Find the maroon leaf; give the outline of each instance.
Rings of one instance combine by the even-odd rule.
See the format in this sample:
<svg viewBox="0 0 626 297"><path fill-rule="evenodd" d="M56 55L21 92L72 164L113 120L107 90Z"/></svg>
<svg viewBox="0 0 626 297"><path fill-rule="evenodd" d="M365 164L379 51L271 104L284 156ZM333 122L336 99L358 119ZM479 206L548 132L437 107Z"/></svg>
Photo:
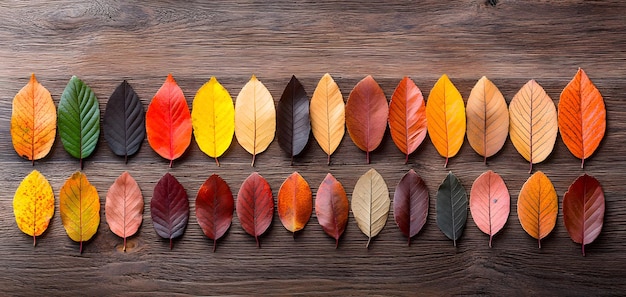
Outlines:
<svg viewBox="0 0 626 297"><path fill-rule="evenodd" d="M419 233L425 224L428 216L429 200L429 195L427 186L417 173L412 169L402 177L395 190L394 197L394 217L398 226L404 235L408 237L408 243L410 246L411 238Z"/></svg>
<svg viewBox="0 0 626 297"><path fill-rule="evenodd" d="M151 216L156 233L163 238L170 240L170 249L172 249L173 239L179 237L184 233L189 217L189 204L187 195L183 186L179 183L177 179L169 173L166 173L155 186L153 196L150 203Z"/></svg>
<svg viewBox="0 0 626 297"><path fill-rule="evenodd" d="M216 241L224 235L231 225L234 209L234 202L232 193L228 185L220 176L213 174L203 183L198 192L196 200L196 218L205 235L214 241L213 252L215 252L216 246Z"/></svg>
<svg viewBox="0 0 626 297"><path fill-rule="evenodd" d="M266 180L258 173L254 172L244 181L238 193L237 200L237 208L236 206L237 215L244 230L250 235L255 237L257 247L260 247L259 238L268 228L272 222L274 210L274 200L270 186Z"/></svg>
<svg viewBox="0 0 626 297"><path fill-rule="evenodd" d="M342 185L334 177L329 172L320 185L316 195L315 206L316 216L320 225L327 234L336 240L336 244L335 248L337 248L339 239L345 230L347 224L349 212L349 204L346 193Z"/></svg>
<svg viewBox="0 0 626 297"><path fill-rule="evenodd" d="M603 190L598 180L591 176L584 174L576 179L570 186L564 196L563 201L563 218L565 226L570 236L574 242L582 244L582 255L585 256L585 245L594 241L600 233L603 226L603 221L605 209L605 200Z"/></svg>

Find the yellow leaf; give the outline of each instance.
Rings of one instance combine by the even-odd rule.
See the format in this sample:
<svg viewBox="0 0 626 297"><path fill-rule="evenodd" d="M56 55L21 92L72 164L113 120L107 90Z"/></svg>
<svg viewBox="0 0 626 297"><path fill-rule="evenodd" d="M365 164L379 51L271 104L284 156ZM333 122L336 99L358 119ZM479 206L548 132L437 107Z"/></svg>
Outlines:
<svg viewBox="0 0 626 297"><path fill-rule="evenodd" d="M54 195L51 186L46 178L37 170L33 170L30 174L23 179L16 191L13 201L13 205L14 213L17 225L20 230L28 235L33 236L33 245L36 245L36 236L40 235L47 229L50 220L53 216L54 212Z"/></svg>
<svg viewBox="0 0 626 297"><path fill-rule="evenodd" d="M485 164L487 158L497 153L503 146L508 135L509 127L509 115L506 102L498 87L489 80L484 75L476 84L472 90L468 99L466 108L467 120L467 137L471 146L479 155L483 156Z"/></svg>
<svg viewBox="0 0 626 297"><path fill-rule="evenodd" d="M209 156L214 158L219 167L218 158L229 148L233 137L235 121L234 118L234 108L232 98L226 89L219 83L215 77L210 77L212 78L198 90L193 101L192 111L191 115L194 135L200 149Z"/></svg>
<svg viewBox="0 0 626 297"><path fill-rule="evenodd" d="M448 158L455 156L462 146L465 134L466 126L466 119L464 103L461 95L445 73L434 85L429 95L427 103L426 112L428 127L427 127L429 136L433 144L441 156L447 158L443 167L447 167Z"/></svg>
<svg viewBox="0 0 626 297"><path fill-rule="evenodd" d="M49 152L54 142L56 133L57 119L56 109L51 96L50 92L37 81L34 74L32 74L29 83L20 90L16 95L13 100L11 122L11 135L14 148L18 155L32 161L40 159L46 156Z"/></svg>
<svg viewBox="0 0 626 297"><path fill-rule="evenodd" d="M242 89L237 97L235 105L235 134L240 145L247 151L253 155L252 162L253 167L256 155L266 150L272 141L274 137L276 129L276 113L272 96L265 86L253 75L247 84Z"/></svg>
<svg viewBox="0 0 626 297"><path fill-rule="evenodd" d="M60 190L60 211L62 223L69 237L73 240L80 243L79 251L82 253L82 246L84 241L88 241L97 231L100 220L100 203L98 194L96 188L90 183L85 175L77 170L64 184Z"/></svg>
<svg viewBox="0 0 626 297"><path fill-rule="evenodd" d="M358 179L352 195L351 206L352 211L359 228L368 238L367 246L369 246L370 240L377 235L382 230L386 223L390 207L390 200L388 188L382 176L376 170L372 168Z"/></svg>
<svg viewBox="0 0 626 297"><path fill-rule="evenodd" d="M530 168L529 173L532 172L532 165L543 161L549 156L553 149L556 139L558 129L556 108L552 100L535 80L530 80L519 90L510 103L509 109L510 117L510 137L512 142L517 150L526 160L530 162Z"/></svg>
<svg viewBox="0 0 626 297"><path fill-rule="evenodd" d="M330 165L330 156L336 150L344 136L345 130L345 106L342 95L338 86L330 75L327 72L320 80L311 99L310 107L311 125L313 134L317 142L328 156L328 162Z"/></svg>

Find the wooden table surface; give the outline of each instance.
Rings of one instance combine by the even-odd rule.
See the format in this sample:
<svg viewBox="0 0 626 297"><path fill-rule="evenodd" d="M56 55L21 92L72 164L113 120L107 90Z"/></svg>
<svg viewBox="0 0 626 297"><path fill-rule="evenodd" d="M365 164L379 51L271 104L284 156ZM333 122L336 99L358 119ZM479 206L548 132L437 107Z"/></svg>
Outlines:
<svg viewBox="0 0 626 297"><path fill-rule="evenodd" d="M626 148L626 3L619 1L499 1L494 7L481 0L443 1L319 1L95 1L1 1L0 12L0 160L4 168L0 172L0 295L26 296L77 295L99 296L110 295L157 296L188 295L486 295L593 296L626 294ZM485 164L466 142L446 169L428 137L407 164L387 133L380 148L373 153L371 165L346 134L329 167L324 154L312 137L306 152L291 165L275 140L250 168L251 156L234 141L218 166L192 142L186 154L171 167L144 142L140 152L127 163L112 154L101 134L96 153L85 162L84 172L97 189L103 206L107 189L122 171L129 171L139 182L146 202L143 223L138 234L130 238L128 252L121 249L122 240L109 231L102 206L99 231L79 255L78 245L65 234L58 210L58 193L62 184L80 165L65 152L58 137L50 155L33 166L13 151L10 134L11 100L33 72L52 94L56 105L69 78L76 74L94 89L103 112L109 95L124 78L132 84L146 107L169 73L173 73L190 104L197 89L213 75L235 96L253 73L268 87L276 102L293 73L298 77L310 95L324 72L334 76L346 100L354 84L370 73L381 85L388 99L401 78L408 74L427 95L439 76L446 72L466 100L475 82L484 74L497 84L508 102L529 79L536 79L555 102L579 66L584 68L604 96L607 109L607 133L599 149L580 170L580 162L568 152L559 135L553 154L534 169L546 172L559 194L559 214L556 228L538 250L536 241L525 233L517 220L516 203L520 188L529 176L527 163L508 140L502 151ZM254 238L244 232L237 218L215 252L196 221L194 202L199 187L210 174L219 173L236 192L249 173L257 171L269 181L275 196L283 180L293 171L299 171L315 191L328 171L337 177L350 195L359 176L371 168L379 170L392 193L399 179L412 167L425 180L431 195L429 217L424 228L408 247L391 214L384 229L366 250L367 238L360 232L352 215L337 250L313 215L303 232L293 238L275 215L272 226L261 239L262 248L256 249ZM435 191L450 169L459 177L468 193L474 179L489 168L501 174L510 190L512 208L508 223L489 248L487 238L469 217L464 234L456 247L437 229L435 217ZM600 237L586 248L587 256L582 258L579 245L572 242L563 224L561 201L570 183L584 172L595 176L605 189L606 203L605 223ZM20 181L34 168L49 178L56 196L56 211L50 226L33 249L32 239L17 228L12 211L12 198ZM154 231L148 207L154 185L166 171L176 176L186 189L190 199L191 218L184 236L175 242L173 251Z"/></svg>

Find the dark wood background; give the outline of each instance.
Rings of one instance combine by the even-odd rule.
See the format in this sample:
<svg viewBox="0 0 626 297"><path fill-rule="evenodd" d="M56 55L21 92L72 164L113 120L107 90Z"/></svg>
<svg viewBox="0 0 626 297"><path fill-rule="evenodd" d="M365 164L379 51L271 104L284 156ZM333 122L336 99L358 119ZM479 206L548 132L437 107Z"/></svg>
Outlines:
<svg viewBox="0 0 626 297"><path fill-rule="evenodd" d="M495 295L552 295L593 296L626 294L626 161L624 157L626 138L626 3L619 1L499 1L494 7L482 0L444 1L319 1L113 1L1 1L0 11L0 161L4 167L0 172L0 295L225 295ZM71 75L77 75L94 89L103 112L108 97L123 79L128 79L146 106L169 72L174 75L190 104L199 86L215 75L234 97L254 73L278 100L292 73L297 76L311 95L321 75L329 71L338 82L345 99L355 83L370 73L381 85L388 98L403 75L411 76L426 96L441 73L447 73L465 98L482 74L496 82L508 102L525 82L535 78L557 104L560 92L580 67L584 68L605 97L607 112L607 133L597 153L586 162L584 171L600 180L606 195L605 225L599 238L587 247L587 257L581 257L580 246L569 239L560 212L555 229L538 250L536 241L522 230L516 212L517 195L528 174L528 165L509 142L486 166L466 142L446 169L428 137L407 164L387 133L380 148L373 153L370 166L346 134L329 167L321 149L312 138L308 149L292 166L275 141L257 159L255 168L249 167L251 157L234 141L218 166L192 142L186 154L169 169L168 162L153 152L146 142L128 164L111 153L102 136L95 154L86 161L84 172L99 191L102 206L108 188L119 174L127 169L138 181L146 202L143 225L125 253L121 248L122 240L110 232L102 209L100 229L81 254L64 231L58 211L58 193L61 185L80 165L65 152L58 138L50 155L33 166L49 179L57 197L57 208L49 229L32 248L32 239L18 230L13 216L12 201L16 187L34 167L12 150L10 131L11 100L34 72L41 83L49 89L56 104ZM231 228L214 253L196 221L194 203L198 188L209 175L219 173L236 193L244 178L256 170L268 180L275 195L283 180L293 171L300 171L315 192L327 172L334 174L350 195L358 177L373 166L383 175L392 195L397 182L410 167L424 178L431 194L429 220L410 247L390 216L383 231L366 250L366 237L360 232L352 215L338 249L312 216L306 228L294 238L282 226L277 216L257 250L253 237L245 234L235 216ZM469 217L464 234L456 249L435 225L435 196L438 185L451 169L469 192L473 180L489 168L503 175L513 200L510 219L489 249L488 240ZM155 183L167 171L176 176L189 193L192 214L186 232L170 252L167 241L156 236L150 217L149 204ZM570 183L582 173L580 162L568 152L559 135L553 154L534 169L544 171L553 182L560 200Z"/></svg>

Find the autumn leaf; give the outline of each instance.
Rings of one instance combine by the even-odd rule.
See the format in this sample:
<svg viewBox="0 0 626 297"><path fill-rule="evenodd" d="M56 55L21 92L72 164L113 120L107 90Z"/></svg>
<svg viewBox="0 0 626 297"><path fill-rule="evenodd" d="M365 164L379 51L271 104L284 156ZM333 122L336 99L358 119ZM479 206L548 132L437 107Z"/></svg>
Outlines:
<svg viewBox="0 0 626 297"><path fill-rule="evenodd" d="M142 222L144 203L142 194L138 184L135 180L129 173L125 171L120 175L110 187L106 195L105 208L105 214L107 223L111 231L118 236L123 238L123 251L126 251L126 246L127 238L135 234L138 230Z"/></svg>
<svg viewBox="0 0 626 297"><path fill-rule="evenodd" d="M413 153L423 141L427 133L427 129L426 108L424 99L421 91L410 78L404 77L400 82L393 93L389 107L389 124L391 136L393 141L400 151L406 155L405 163L408 163L408 158L409 154Z"/></svg>
<svg viewBox="0 0 626 297"><path fill-rule="evenodd" d="M553 102L541 86L533 80L531 80L523 86L513 98L509 105L510 121L510 134L511 140L517 150L526 160L530 162L530 168L529 173L532 173L532 165L543 161L549 156L553 149L555 143L557 132L557 113Z"/></svg>
<svg viewBox="0 0 626 297"><path fill-rule="evenodd" d="M357 83L351 92L345 107L346 126L352 140L358 148L366 152L366 163L370 163L369 153L379 146L385 133L389 111L386 98L381 88L372 77L369 75Z"/></svg>
<svg viewBox="0 0 626 297"><path fill-rule="evenodd" d="M154 229L159 236L165 239L169 239L170 251L173 247L173 239L182 236L188 223L189 215L189 204L187 194L182 184L173 176L167 172L156 184L150 204L151 217L153 222Z"/></svg>
<svg viewBox="0 0 626 297"><path fill-rule="evenodd" d="M172 167L173 160L177 159L183 154L190 144L192 131L192 122L190 113L183 92L170 73L164 83L154 96L148 107L146 115L146 130L148 142L154 151L164 158L170 160L169 167Z"/></svg>
<svg viewBox="0 0 626 297"><path fill-rule="evenodd" d="M579 68L577 73L564 89L561 94L558 109L558 122L559 128L563 141L571 153L581 160L581 168L583 168L585 159L591 156L598 147L605 133L606 127L606 111L604 102L602 96L596 87L586 74L583 69Z"/></svg>
<svg viewBox="0 0 626 297"><path fill-rule="evenodd" d="M411 238L418 234L425 224L427 219L429 206L429 195L427 186L417 173L411 168L402 178L395 189L394 196L394 216L396 223L401 231L408 239L408 243L410 246Z"/></svg>
<svg viewBox="0 0 626 297"><path fill-rule="evenodd" d="M308 97L302 85L294 75L286 87L277 106L277 136L279 145L291 158L291 164L293 164L293 157L299 155L304 149L308 142L311 129L311 124L309 108L310 102Z"/></svg>
<svg viewBox="0 0 626 297"><path fill-rule="evenodd" d="M217 158L223 155L230 146L233 138L235 121L234 107L232 98L227 90L219 83L215 77L210 77L212 78L198 90L194 98L191 115L194 135L200 149L209 156L215 159L217 165L219 166L219 162Z"/></svg>
<svg viewBox="0 0 626 297"><path fill-rule="evenodd" d="M215 252L217 240L223 236L229 228L232 221L234 209L234 201L232 193L229 186L220 176L213 174L203 183L198 192L195 203L197 221L206 236L214 241L213 252Z"/></svg>
<svg viewBox="0 0 626 297"><path fill-rule="evenodd" d="M433 144L441 156L447 158L443 166L447 168L448 159L455 156L460 149L463 143L466 127L466 118L464 102L459 92L445 73L434 85L429 95L426 109L426 113L428 124L428 133Z"/></svg>
<svg viewBox="0 0 626 297"><path fill-rule="evenodd" d="M55 139L57 123L56 109L50 93L46 88L37 81L34 74L32 74L29 83L24 86L15 96L12 104L11 127L11 134L13 146L17 154L21 157L31 160L34 166L34 161L45 157L50 151Z"/></svg>
<svg viewBox="0 0 626 297"><path fill-rule="evenodd" d="M62 93L58 108L58 122L59 134L65 149L72 157L80 159L80 168L83 168L83 159L89 157L93 152L97 144L100 132L100 111L98 101L94 93L89 86L73 75Z"/></svg>
<svg viewBox="0 0 626 297"><path fill-rule="evenodd" d="M518 217L523 228L529 235L538 240L539 249L541 247L541 239L545 238L553 229L555 225L558 211L558 200L556 192L552 183L548 177L543 172L539 171L528 178L522 187L519 194L517 207Z"/></svg>
<svg viewBox="0 0 626 297"><path fill-rule="evenodd" d="M272 96L265 86L253 75L252 77L241 90L237 97L235 105L235 134L240 145L253 156L251 166L254 166L256 155L266 150L274 138L276 127L276 112Z"/></svg>
<svg viewBox="0 0 626 297"><path fill-rule="evenodd" d="M310 107L311 125L313 134L317 142L328 156L328 163L330 166L330 157L335 151L343 138L345 131L345 107L342 95L338 86L330 75L327 73L320 79L311 99Z"/></svg>
<svg viewBox="0 0 626 297"><path fill-rule="evenodd" d="M493 171L490 170L480 175L473 183L470 194L470 210L474 221L481 231L490 236L489 243L489 247L492 247L492 237L503 228L507 221L510 211L510 196L506 185L501 177Z"/></svg>
<svg viewBox="0 0 626 297"><path fill-rule="evenodd" d="M352 211L358 226L363 233L368 237L368 241L365 247L368 247L372 238L378 235L385 225L388 215L390 207L390 201L388 188L383 178L376 170L372 168L358 179L352 195L351 206Z"/></svg>
<svg viewBox="0 0 626 297"><path fill-rule="evenodd" d="M312 212L312 193L308 183L306 181L298 172L293 172L282 184L278 193L277 200L277 208L279 217L284 227L289 231L294 233L303 229L308 222Z"/></svg>
<svg viewBox="0 0 626 297"><path fill-rule="evenodd" d="M236 209L237 215L244 230L250 235L255 237L257 247L260 247L259 238L268 228L272 221L274 209L274 202L272 192L270 186L262 176L254 172L244 181L238 193Z"/></svg>
<svg viewBox="0 0 626 297"><path fill-rule="evenodd" d="M461 236L464 230L467 218L467 205L468 203L466 191L458 179L451 171L440 185L437 194L436 212L437 214L437 224L440 229L448 238L452 240L455 247L456 247L456 242Z"/></svg>
<svg viewBox="0 0 626 297"><path fill-rule="evenodd" d="M599 181L592 176L585 174L576 179L569 187L563 198L563 221L568 232L573 241L582 245L582 255L585 256L585 245L592 243L598 236L602 229L605 210L605 202L604 193Z"/></svg>
<svg viewBox="0 0 626 297"><path fill-rule="evenodd" d="M90 183L85 175L78 170L68 178L60 190L60 212L62 223L69 237L74 241L80 243L79 252L82 253L83 246L83 242L90 240L97 231L100 221L100 203L98 193L95 187Z"/></svg>
<svg viewBox="0 0 626 297"><path fill-rule="evenodd" d="M334 238L336 242L335 248L339 247L338 246L339 239L344 232L347 224L349 212L349 204L346 193L340 182L336 180L332 174L328 173L318 188L315 201L315 210L317 219L325 233Z"/></svg>
<svg viewBox="0 0 626 297"><path fill-rule="evenodd" d="M137 153L145 137L145 115L144 108L138 96L134 90L125 79L115 90L107 102L105 112L103 118L103 133L109 147L117 156L124 156L126 163L128 157Z"/></svg>
<svg viewBox="0 0 626 297"><path fill-rule="evenodd" d="M484 76L475 84L468 99L466 108L467 120L467 137L470 145L478 154L484 157L484 163L486 164L487 158L492 156L498 152L503 146L509 133L509 114L506 102L502 94L497 87L497 86Z"/></svg>
<svg viewBox="0 0 626 297"><path fill-rule="evenodd" d="M47 179L37 170L34 170L22 180L15 193L13 201L13 208L16 222L19 229L26 234L33 237L33 246L36 246L36 237L42 234L48 227L50 220L53 216L54 212L54 194L51 186Z"/></svg>

